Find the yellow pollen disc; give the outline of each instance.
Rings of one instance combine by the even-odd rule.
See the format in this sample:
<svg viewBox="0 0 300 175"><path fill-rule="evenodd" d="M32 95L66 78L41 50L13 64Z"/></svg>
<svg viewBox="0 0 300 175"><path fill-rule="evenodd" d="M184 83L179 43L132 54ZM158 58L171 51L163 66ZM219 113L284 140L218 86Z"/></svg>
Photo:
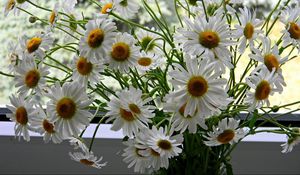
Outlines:
<svg viewBox="0 0 300 175"><path fill-rule="evenodd" d="M40 74L35 68L34 70L30 70L30 71L26 73L25 78L25 83L27 87L32 88L36 87L40 79Z"/></svg>
<svg viewBox="0 0 300 175"><path fill-rule="evenodd" d="M300 39L300 27L298 26L299 25L293 22L291 22L290 25L290 27L288 31L290 35L291 38L296 39Z"/></svg>
<svg viewBox="0 0 300 175"><path fill-rule="evenodd" d="M262 81L257 85L255 93L255 98L258 100L262 100L267 99L271 91L271 89L270 84L266 81L264 80Z"/></svg>
<svg viewBox="0 0 300 175"><path fill-rule="evenodd" d="M102 7L101 12L103 14L107 14L107 10L112 9L113 5L112 3L108 3L106 4Z"/></svg>
<svg viewBox="0 0 300 175"><path fill-rule="evenodd" d="M32 53L38 49L42 41L42 39L38 37L34 37L28 41L27 44L27 49L28 53Z"/></svg>
<svg viewBox="0 0 300 175"><path fill-rule="evenodd" d="M254 27L251 23L247 23L245 27L243 32L245 37L247 38L245 39L251 39L254 33Z"/></svg>
<svg viewBox="0 0 300 175"><path fill-rule="evenodd" d="M87 41L88 45L92 48L99 48L97 47L101 46L102 43L104 39L104 34L103 30L102 30L98 28L96 29L91 30L88 36Z"/></svg>
<svg viewBox="0 0 300 175"><path fill-rule="evenodd" d="M200 97L204 95L207 91L208 90L208 86L207 82L203 77L199 76L195 76L193 77L189 80L187 85L187 89L190 94L195 97Z"/></svg>
<svg viewBox="0 0 300 175"><path fill-rule="evenodd" d="M141 112L138 106L134 104L129 104L129 108L131 111L132 112L136 114L140 114Z"/></svg>
<svg viewBox="0 0 300 175"><path fill-rule="evenodd" d="M16 121L22 125L26 125L28 121L28 115L26 109L22 106L20 107L18 107L16 111Z"/></svg>
<svg viewBox="0 0 300 175"><path fill-rule="evenodd" d="M49 120L44 119L43 124L42 122L44 130L48 133L55 133L54 129L54 125L48 121Z"/></svg>
<svg viewBox="0 0 300 175"><path fill-rule="evenodd" d="M130 54L130 50L129 46L125 43L121 42L114 44L112 47L111 55L114 60L117 61L121 62L127 60L129 58Z"/></svg>
<svg viewBox="0 0 300 175"><path fill-rule="evenodd" d="M276 68L276 71L279 67L279 63L276 57L272 54L268 54L264 56L264 63L270 72L271 70L272 72L272 68Z"/></svg>
<svg viewBox="0 0 300 175"><path fill-rule="evenodd" d="M16 3L15 0L9 0L5 8L5 10L12 10L14 7Z"/></svg>
<svg viewBox="0 0 300 175"><path fill-rule="evenodd" d="M81 163L85 165L90 166L94 165L94 162L86 159L81 159L80 162Z"/></svg>
<svg viewBox="0 0 300 175"><path fill-rule="evenodd" d="M227 129L229 130L226 130L217 137L218 142L223 143L221 144L226 144L228 143L234 138L235 134L233 130Z"/></svg>
<svg viewBox="0 0 300 175"><path fill-rule="evenodd" d="M203 46L210 49L217 47L220 41L220 39L217 33L212 31L204 31L199 34L199 43Z"/></svg>
<svg viewBox="0 0 300 175"><path fill-rule="evenodd" d="M160 156L160 154L154 150L152 148L150 151L151 155L158 157Z"/></svg>
<svg viewBox="0 0 300 175"><path fill-rule="evenodd" d="M81 56L77 62L77 71L82 75L87 75L91 73L93 68L93 66L91 62L88 62L88 60L86 58L82 57Z"/></svg>
<svg viewBox="0 0 300 175"><path fill-rule="evenodd" d="M54 23L56 16L56 14L53 10L50 16L49 21L53 26L53 24Z"/></svg>
<svg viewBox="0 0 300 175"><path fill-rule="evenodd" d="M133 113L124 109L120 108L120 112L119 110L120 114L120 116L125 120L130 122L131 121L135 120L134 115L132 114Z"/></svg>
<svg viewBox="0 0 300 175"><path fill-rule="evenodd" d="M170 150L172 147L171 143L167 140L159 140L157 144L157 146L164 150Z"/></svg>
<svg viewBox="0 0 300 175"><path fill-rule="evenodd" d="M138 59L138 64L142 66L146 67L150 65L151 65L152 61L151 58L146 57L142 57Z"/></svg>
<svg viewBox="0 0 300 175"><path fill-rule="evenodd" d="M57 102L56 106L56 110L59 116L64 119L71 119L75 114L76 110L76 106L75 102L71 99L67 97L65 97L61 99Z"/></svg>

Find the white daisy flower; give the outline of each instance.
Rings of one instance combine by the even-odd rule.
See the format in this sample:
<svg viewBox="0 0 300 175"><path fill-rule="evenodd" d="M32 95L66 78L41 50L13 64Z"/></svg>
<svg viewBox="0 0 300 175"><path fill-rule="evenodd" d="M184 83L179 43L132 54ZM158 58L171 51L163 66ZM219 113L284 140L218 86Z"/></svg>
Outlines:
<svg viewBox="0 0 300 175"><path fill-rule="evenodd" d="M230 39L232 38L231 33L228 26L225 22L220 13L216 15L211 17L210 16L208 22L206 21L205 16L196 16L193 22L189 18L184 18L183 20L187 26L177 30L177 35L175 35L174 39L179 45L183 50L185 52L191 55L199 55L203 54L204 57L209 58L216 58L224 60L223 62L230 62L231 58L231 53L227 47L232 45L235 43Z"/></svg>
<svg viewBox="0 0 300 175"><path fill-rule="evenodd" d="M144 72L149 71L157 68L158 67L162 67L163 64L164 66L164 61L162 57L153 53L146 53L142 51L139 56L135 65L136 65L136 68L142 73L146 73Z"/></svg>
<svg viewBox="0 0 300 175"><path fill-rule="evenodd" d="M12 105L6 105L6 107L13 113L11 114L6 114L7 117L14 122L15 122L15 137L19 136L19 140L20 140L20 136L23 135L23 139L27 141L30 141L30 137L28 129L33 131L33 129L31 125L32 118L34 118L36 114L36 110L33 108L33 104L32 103L29 99L25 99L25 97L21 95L17 97L13 95L10 97L10 101Z"/></svg>
<svg viewBox="0 0 300 175"><path fill-rule="evenodd" d="M25 1L27 0L6 0L6 2L4 6L4 14L5 18L7 16L9 12L13 10L14 15L18 15L20 14L20 10L17 8L26 9L27 5L28 7L28 2Z"/></svg>
<svg viewBox="0 0 300 175"><path fill-rule="evenodd" d="M152 98L142 99L142 92L141 90L130 87L129 90L125 89L117 93L118 98L114 96L112 97L110 103L109 101L106 108L108 111L106 115L108 117L107 122L114 120L113 124L111 129L115 131L122 129L125 136L133 137L140 129L147 127L150 122L150 118L155 117L151 110L154 110L154 106L146 105Z"/></svg>
<svg viewBox="0 0 300 175"><path fill-rule="evenodd" d="M68 138L69 140L70 145L74 147L74 149L80 149L85 152L88 151L88 148L85 143L83 139L84 138L78 137L70 137Z"/></svg>
<svg viewBox="0 0 300 175"><path fill-rule="evenodd" d="M42 62L37 65L36 64L33 58L27 58L27 59L20 62L18 66L16 66L15 80L16 82L15 87L18 87L18 93L25 94L26 94L31 90L35 91L38 95L42 95L43 93L44 88L46 88L46 81L45 76L49 75L48 67L42 65Z"/></svg>
<svg viewBox="0 0 300 175"><path fill-rule="evenodd" d="M173 112L172 125L173 126L175 131L180 131L180 133L182 133L186 130L188 129L189 131L189 133L193 133L194 135L196 133L198 129L198 125L202 128L206 130L207 128L206 124L205 123L205 116L202 115L200 111L201 110L196 109L196 111L193 115L189 115L185 116L184 113L186 105L186 103L181 106L180 107L176 101L167 100L167 101L164 107L164 110L168 112Z"/></svg>
<svg viewBox="0 0 300 175"><path fill-rule="evenodd" d="M300 15L300 7L290 8L292 7L286 7L286 10L283 11L281 15L281 20L286 26L286 28L282 31L283 35L283 39L282 37L283 42L282 46L285 47L291 44L296 47L297 47L299 52L300 52L300 20L298 20L298 19Z"/></svg>
<svg viewBox="0 0 300 175"><path fill-rule="evenodd" d="M40 33L35 36L31 38L26 38L28 37L23 36L20 40L21 47L25 54L36 57L40 59L43 59L45 56L45 52L49 50L51 45L53 44L54 40L55 39L51 38L51 33L47 31L46 33Z"/></svg>
<svg viewBox="0 0 300 175"><path fill-rule="evenodd" d="M292 135L292 137L287 137L287 142L281 145L283 150L282 149L282 153L288 153L292 151L294 146L295 146L300 143L300 136L298 135L294 135L296 134ZM300 129L298 128L293 129L294 132L300 134Z"/></svg>
<svg viewBox="0 0 300 175"><path fill-rule="evenodd" d="M90 20L86 25L86 30L85 34L81 39L79 45L80 55L81 55L89 59L92 58L101 59L99 60L103 59L103 54L107 52L110 48L113 42L114 42L114 38L116 34L114 31L117 29L114 22L113 23L111 19L108 19L104 17L99 17L94 20Z"/></svg>
<svg viewBox="0 0 300 175"><path fill-rule="evenodd" d="M113 44L109 50L106 56L106 60L109 65L110 68L115 70L119 70L121 72L128 72L130 68L135 66L140 53L140 51L139 53L140 48L136 46L135 47L136 41L130 34L126 33L117 33L115 40Z"/></svg>
<svg viewBox="0 0 300 175"><path fill-rule="evenodd" d="M72 160L82 163L84 165L90 166L95 168L100 169L108 164L106 163L108 162L100 163L102 161L103 157L100 157L99 159L91 152L85 151L87 152L77 152L73 153L69 152L69 154Z"/></svg>
<svg viewBox="0 0 300 175"><path fill-rule="evenodd" d="M169 74L173 80L170 80L174 87L174 91L169 94L167 98L170 98L171 101L178 101L178 105L183 106L186 102L186 106L184 112L184 116L191 115L191 116L195 114L196 110L198 110L205 116L210 116L221 112L220 110L226 107L231 100L229 99L227 94L225 91L224 86L227 82L225 78L220 78L220 72L214 72L213 65L208 63L207 60L202 60L198 63L197 59L186 55L186 70L178 64L174 65L176 69L172 71L171 70Z"/></svg>
<svg viewBox="0 0 300 175"><path fill-rule="evenodd" d="M129 19L135 17L136 13L137 14L140 7L139 3L135 0L115 0L114 3L115 11L119 13L123 18Z"/></svg>
<svg viewBox="0 0 300 175"><path fill-rule="evenodd" d="M19 43L18 42L14 42L10 41L8 44L8 55L7 55L9 62L8 68L9 72L14 72L16 67L22 59L23 54L21 52L19 47Z"/></svg>
<svg viewBox="0 0 300 175"><path fill-rule="evenodd" d="M101 10L101 14L107 14L115 8L115 2L112 0L101 0L100 3L101 7L102 6Z"/></svg>
<svg viewBox="0 0 300 175"><path fill-rule="evenodd" d="M238 129L239 125L239 121L232 118L226 119L228 118L225 118L220 121L219 122L217 127L213 126L213 131L206 134L209 136L203 136L209 141L204 141L204 143L208 146L216 146L224 144L231 144L236 143L241 139L245 137L246 133L246 131L245 131L241 128Z"/></svg>
<svg viewBox="0 0 300 175"><path fill-rule="evenodd" d="M140 149L141 149L140 154L149 158L149 163L152 167L154 170L158 170L160 168L168 168L169 166L169 159L175 156L178 156L182 151L181 147L182 145L183 140L183 136L180 134L173 136L172 137L173 132L172 130L168 132L167 128L163 129L161 126L158 130L154 125L151 130L149 129L143 131L144 133L144 138L140 138L140 140L138 140L138 143L145 142L144 144L140 144L136 146Z"/></svg>
<svg viewBox="0 0 300 175"><path fill-rule="evenodd" d="M47 104L47 114L49 117L51 122L55 123L55 127L57 131L61 134L64 139L66 139L73 136L77 137L81 130L88 126L90 121L93 115L88 111L86 109L91 102L88 97L86 93L84 88L79 84L75 82L71 83L66 83L61 87L59 83L57 82L54 87L50 89L50 93L46 95L51 99Z"/></svg>
<svg viewBox="0 0 300 175"><path fill-rule="evenodd" d="M247 110L252 111L257 108L260 108L266 103L268 107L269 105L270 107L269 96L274 94L274 92L281 92L283 88L282 87L278 88L275 88L274 81L275 83L278 75L273 73L275 73L275 69L274 67L271 73L267 68L263 68L258 71L260 72L252 72L250 76L246 78L246 82L254 91L254 92L250 90L246 93L245 103L250 106Z"/></svg>
<svg viewBox="0 0 300 175"><path fill-rule="evenodd" d="M63 140L60 134L60 133L57 132L55 127L53 123L51 123L43 110L44 109L39 109L36 116L33 118L32 119L31 125L36 131L42 135L44 135L43 138L44 142L47 143L51 140L52 140L54 144L61 143Z"/></svg>
<svg viewBox="0 0 300 175"><path fill-rule="evenodd" d="M141 29L136 32L136 35L141 47L145 52L150 53L159 54L163 54L161 49L159 49L163 47L161 40L157 40L160 38L157 34L144 30ZM152 31L156 31L155 28L151 28Z"/></svg>
<svg viewBox="0 0 300 175"><path fill-rule="evenodd" d="M98 83L101 78L100 72L102 72L104 68L103 67L99 60L94 59L90 59L90 62L87 58L79 56L80 57L76 56L74 58L73 64L72 62L73 72L72 79L84 85L85 87L89 81L92 86L93 86Z"/></svg>
<svg viewBox="0 0 300 175"><path fill-rule="evenodd" d="M255 10L252 15L251 12L248 8L244 7L243 9L241 8L239 9L241 13L241 16L239 17L241 24L242 25L235 25L236 31L234 32L237 39L239 39L239 44L240 42L239 48L239 52L242 53L244 52L246 48L247 42L249 43L250 49L252 49L254 45L254 40L256 40L259 34L262 33L261 29L259 28L262 24L264 22L256 18L256 15Z"/></svg>
<svg viewBox="0 0 300 175"><path fill-rule="evenodd" d="M57 3L55 3L54 7L49 17L49 21L51 29L52 28L54 28L56 24L56 20L57 22L59 15L58 17L59 13L60 5L58 1Z"/></svg>
<svg viewBox="0 0 300 175"><path fill-rule="evenodd" d="M271 73L274 67L275 69L275 73L279 74L278 75L277 81L274 82L276 87L278 88L282 88L282 86L286 86L286 82L285 84L284 79L282 72L282 70L280 66L284 64L284 63L288 61L288 56L281 58L281 56L279 54L278 46L276 45L274 45L272 49L271 45L271 41L270 38L266 37L264 37L260 40L262 40L262 50L256 49L254 47L253 52L253 54L249 54L249 57L259 62L264 63L260 65L255 69L258 70L262 68L262 67L266 67Z"/></svg>
<svg viewBox="0 0 300 175"><path fill-rule="evenodd" d="M124 150L124 153L121 155L125 158L122 160L128 164L128 168L130 168L134 166L134 172L138 172L143 174L147 172L145 171L150 167L148 157L144 156L139 153L141 150L135 145L138 144L135 140L136 139L130 139L127 141L122 143L127 146Z"/></svg>

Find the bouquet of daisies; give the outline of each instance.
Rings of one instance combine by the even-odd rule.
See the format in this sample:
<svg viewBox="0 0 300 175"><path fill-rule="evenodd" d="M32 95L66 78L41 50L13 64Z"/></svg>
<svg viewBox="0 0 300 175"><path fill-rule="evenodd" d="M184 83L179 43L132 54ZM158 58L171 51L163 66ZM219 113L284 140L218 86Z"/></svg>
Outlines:
<svg viewBox="0 0 300 175"><path fill-rule="evenodd" d="M229 156L237 144L246 136L257 133L257 128L265 123L271 123L279 129L266 131L287 135L287 142L283 145L283 152L289 152L300 140L300 129L281 125L276 118L285 114L273 115L269 114L284 108L298 104L300 101L279 106L270 106L269 97L277 93L281 93L286 85L281 66L296 57L295 51L300 51L300 3L289 0L283 2L279 1L265 19L256 18L256 10L242 6L243 1L205 0L200 1L184 0L171 0L173 20L164 13L166 9L156 0L90 0L84 3L96 10L89 16L75 8L83 4L73 0L58 1L51 9L44 7L34 0L6 0L4 15L28 14L30 23L40 24L41 32L31 36L23 35L10 46L10 59L14 60L9 67L12 74L0 72L4 75L13 77L17 92L10 97L11 104L6 107L12 112L6 116L16 123L15 134L30 142L29 131L41 133L45 142L59 143L68 139L78 152L69 152L71 159L92 167L101 168L107 164L101 158L97 158L92 151L94 136L88 146L82 136L93 120L98 122L94 137L101 123L111 123L111 130L117 131L122 130L124 137L123 141L126 147L122 155L129 168L134 167L134 172L147 173L192 174L196 172L210 174L232 173ZM285 25L280 36L271 39L270 34L279 21ZM29 8L37 8L50 14L46 20L31 12ZM68 53L70 58L66 61L61 61L61 52ZM144 19L141 13L150 17L151 21L139 23L139 19ZM246 58L246 65L238 64ZM259 125L256 120L263 120Z"/></svg>

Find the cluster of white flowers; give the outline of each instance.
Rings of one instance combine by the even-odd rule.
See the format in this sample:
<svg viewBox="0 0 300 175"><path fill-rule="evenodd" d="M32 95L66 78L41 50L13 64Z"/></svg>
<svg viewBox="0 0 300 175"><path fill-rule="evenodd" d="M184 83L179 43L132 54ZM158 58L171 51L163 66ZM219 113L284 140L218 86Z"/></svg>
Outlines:
<svg viewBox="0 0 300 175"><path fill-rule="evenodd" d="M299 21L300 7L287 7L282 13L281 21L286 25L281 42L272 45L270 38L261 30L264 22L256 18L255 12L245 7L236 11L233 7L243 1L216 1L210 0L199 2L177 0L179 8L189 12L182 17L182 26L175 29L173 33L162 28L168 28L163 22L158 24L159 30L142 26L127 20L134 18L140 7L138 0L104 0L99 3L92 1L102 9L89 20L75 10L76 0L58 1L51 12L48 20L39 19L50 27L32 37L23 36L12 54L18 56L18 64L12 67L19 96L11 95L11 105L6 106L13 113L6 115L16 123L15 131L17 136L22 136L26 141L30 141L29 130L42 134L46 143L51 140L56 144L68 139L77 147L80 147L82 152L70 153L72 159L86 165L101 168L106 165L92 153L78 137L95 116L89 111L89 107L100 107L98 96L93 96L95 91L105 97L105 113L106 122L112 122L111 129L117 131L122 129L124 135L130 138L125 143L124 161L137 172L145 172L169 167L169 159L182 153L184 140L182 133L186 132L196 134L200 132L203 136L203 143L208 146L216 146L236 143L246 136L246 130L239 125L240 120L221 114L232 106L244 106L250 113L259 108L270 106L269 97L276 92L282 93L285 83L280 66L288 61L289 57L283 57L278 47L285 48L292 46L300 51L300 25ZM49 59L56 60L50 55L56 50L53 46L62 47L75 52L71 66L60 64L53 68L60 68L68 73L65 77L49 78L49 73L53 66L44 63ZM223 78L228 70L234 70L237 64L236 54L243 54L248 47L251 52L249 59L257 64L251 73L238 83L231 76L231 81ZM17 13L29 3L26 1L8 0L4 11L6 16L11 10ZM59 29L65 31L68 36L65 41L73 41L72 45L59 46L55 44L52 35ZM107 74L119 81L122 90L115 92L100 82ZM130 33L118 31L113 17L140 29ZM33 96L44 96L49 100L45 103L34 100ZM242 96L233 93L241 84L245 90ZM153 97L160 97L164 108L157 107ZM154 122L158 112L164 112L162 122ZM206 122L211 118L217 116L218 121L213 124ZM283 149L290 151L293 145L288 142ZM237 25L230 25L234 19ZM165 122L169 123L164 127L160 126ZM155 80L150 77L157 76ZM42 109L45 104L46 110Z"/></svg>

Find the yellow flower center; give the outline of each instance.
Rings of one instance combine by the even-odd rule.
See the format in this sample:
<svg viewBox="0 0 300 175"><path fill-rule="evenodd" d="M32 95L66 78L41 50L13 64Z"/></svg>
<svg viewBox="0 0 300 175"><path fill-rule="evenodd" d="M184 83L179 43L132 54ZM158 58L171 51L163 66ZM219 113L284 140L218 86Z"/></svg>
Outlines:
<svg viewBox="0 0 300 175"><path fill-rule="evenodd" d="M129 46L125 43L124 42L121 42L114 44L112 47L111 55L114 60L120 62L124 61L128 59L130 55L130 50Z"/></svg>
<svg viewBox="0 0 300 175"><path fill-rule="evenodd" d="M5 10L12 10L14 7L16 3L15 0L9 0L5 8Z"/></svg>
<svg viewBox="0 0 300 175"><path fill-rule="evenodd" d="M131 121L135 120L135 118L131 111L128 111L122 108L121 107L119 113L120 111L120 116L125 120L130 122Z"/></svg>
<svg viewBox="0 0 300 175"><path fill-rule="evenodd" d="M26 125L28 121L28 115L26 109L22 106L20 107L18 107L16 111L16 121L22 125Z"/></svg>
<svg viewBox="0 0 300 175"><path fill-rule="evenodd" d="M108 10L112 9L113 5L112 3L108 3L106 4L102 7L101 12L103 14L107 14Z"/></svg>
<svg viewBox="0 0 300 175"><path fill-rule="evenodd" d="M199 43L203 46L210 49L217 47L220 41L220 39L217 33L212 31L204 31L199 34Z"/></svg>
<svg viewBox="0 0 300 175"><path fill-rule="evenodd" d="M87 75L91 73L93 68L93 66L91 62L88 62L88 60L86 58L82 57L81 56L77 62L77 71L82 75Z"/></svg>
<svg viewBox="0 0 300 175"><path fill-rule="evenodd" d="M55 133L54 129L54 125L51 123L46 119L44 119L43 124L42 122L44 130L48 133Z"/></svg>
<svg viewBox="0 0 300 175"><path fill-rule="evenodd" d="M245 39L251 39L254 33L254 27L251 23L247 23L245 27L243 32L245 37L247 38Z"/></svg>
<svg viewBox="0 0 300 175"><path fill-rule="evenodd" d="M104 39L104 34L103 30L102 30L98 28L96 29L91 30L88 36L87 41L88 45L92 48L99 48L97 47L101 46L102 43Z"/></svg>
<svg viewBox="0 0 300 175"><path fill-rule="evenodd" d="M28 53L32 53L38 49L42 41L42 39L38 37L34 37L28 41L27 44L27 49Z"/></svg>
<svg viewBox="0 0 300 175"><path fill-rule="evenodd" d="M64 119L71 119L75 114L76 110L76 106L75 102L71 99L67 97L65 97L61 99L57 102L56 106L56 110L59 116Z"/></svg>
<svg viewBox="0 0 300 175"><path fill-rule="evenodd" d="M154 150L152 148L150 151L151 156L152 155L158 157L160 157L160 154Z"/></svg>
<svg viewBox="0 0 300 175"><path fill-rule="evenodd" d="M218 142L223 143L221 144L226 144L230 142L234 137L235 136L235 132L233 130L229 129L228 130L224 130L223 133L219 134L217 138Z"/></svg>
<svg viewBox="0 0 300 175"><path fill-rule="evenodd" d="M90 166L94 165L94 162L86 159L81 159L80 162L81 163L85 165Z"/></svg>
<svg viewBox="0 0 300 175"><path fill-rule="evenodd" d="M40 72L39 74L38 70L34 69L35 70L30 70L30 71L26 73L25 78L25 83L27 87L32 88L36 87L40 79Z"/></svg>
<svg viewBox="0 0 300 175"><path fill-rule="evenodd" d="M267 99L271 91L271 88L269 83L265 80L262 81L257 85L255 93L255 98L258 100L262 100Z"/></svg>
<svg viewBox="0 0 300 175"><path fill-rule="evenodd" d="M195 97L200 97L204 95L207 91L208 89L208 85L206 80L201 76L195 76L193 77L189 80L187 85L187 89L190 94Z"/></svg>
<svg viewBox="0 0 300 175"><path fill-rule="evenodd" d="M268 54L264 56L264 63L270 72L271 70L272 72L272 68L276 68L276 71L279 67L279 63L276 57L272 54Z"/></svg>
<svg viewBox="0 0 300 175"><path fill-rule="evenodd" d="M56 16L56 15L55 11L52 11L49 19L49 21L53 26Z"/></svg>
<svg viewBox="0 0 300 175"><path fill-rule="evenodd" d="M172 148L172 144L167 140L159 140L157 144L157 146L164 150L170 150Z"/></svg>
<svg viewBox="0 0 300 175"><path fill-rule="evenodd" d="M151 65L152 61L151 58L147 57L142 57L138 59L138 64L142 66L146 67L150 65Z"/></svg>
<svg viewBox="0 0 300 175"><path fill-rule="evenodd" d="M290 33L290 37L294 39L300 39L300 28L296 23L292 22L290 23L290 27L288 31Z"/></svg>
<svg viewBox="0 0 300 175"><path fill-rule="evenodd" d="M129 104L129 108L131 111L132 112L136 114L140 114L141 112L141 111L137 105L133 104Z"/></svg>

